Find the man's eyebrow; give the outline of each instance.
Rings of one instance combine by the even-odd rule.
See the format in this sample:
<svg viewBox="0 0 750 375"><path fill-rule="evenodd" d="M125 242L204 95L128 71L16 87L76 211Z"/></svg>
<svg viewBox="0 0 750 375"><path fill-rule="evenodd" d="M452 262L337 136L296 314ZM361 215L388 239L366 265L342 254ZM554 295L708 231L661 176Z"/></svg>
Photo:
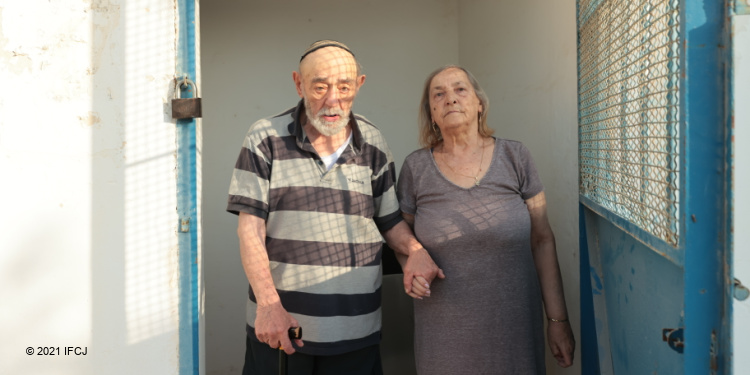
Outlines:
<svg viewBox="0 0 750 375"><path fill-rule="evenodd" d="M313 83L327 83L328 81L328 77L314 77L312 80ZM346 78L344 79L340 79L336 82L340 84L343 83L351 84L355 82L355 79L351 78Z"/></svg>

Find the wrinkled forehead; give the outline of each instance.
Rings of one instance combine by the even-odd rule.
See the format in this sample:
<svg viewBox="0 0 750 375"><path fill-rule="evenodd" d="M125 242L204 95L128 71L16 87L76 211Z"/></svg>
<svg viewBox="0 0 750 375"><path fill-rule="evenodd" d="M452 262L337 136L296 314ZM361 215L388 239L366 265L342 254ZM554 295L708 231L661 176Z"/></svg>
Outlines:
<svg viewBox="0 0 750 375"><path fill-rule="evenodd" d="M449 87L460 86L465 86L472 87L469 78L463 70L456 68L449 68L437 74L433 78L430 83L429 89L444 89Z"/></svg>
<svg viewBox="0 0 750 375"><path fill-rule="evenodd" d="M357 76L357 65L353 56L348 52L342 49L335 47L326 47L313 52L306 56L300 63L300 72L304 79L311 78L317 79L324 78L331 78L335 80L355 80Z"/></svg>

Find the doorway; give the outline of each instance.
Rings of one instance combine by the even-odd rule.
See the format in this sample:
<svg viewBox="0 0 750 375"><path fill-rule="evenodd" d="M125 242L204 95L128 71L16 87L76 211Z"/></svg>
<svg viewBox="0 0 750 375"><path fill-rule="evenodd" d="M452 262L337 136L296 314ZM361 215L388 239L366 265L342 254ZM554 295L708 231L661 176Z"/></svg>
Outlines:
<svg viewBox="0 0 750 375"><path fill-rule="evenodd" d="M571 321L578 327L578 267L576 103L575 3L553 4L539 1L505 4L493 1L460 2L455 0L354 2L334 1L237 2L221 0L201 3L201 52L203 112L203 240L206 295L206 374L240 374L244 352L245 297L248 285L239 260L236 217L225 212L228 186L233 167L245 133L255 120L282 112L299 101L290 73L297 68L300 52L316 39L339 39L353 49L368 78L355 102L354 111L375 123L384 133L399 169L404 158L418 147L416 125L418 103L425 76L439 66L454 63L466 66L480 80L491 100L490 122L498 137L520 140L531 149L548 192L550 219L556 234ZM384 282L384 310L391 300L398 316L411 317L397 276L388 276ZM404 357L383 356L387 374L409 373L410 345L395 351ZM579 363L564 371L548 360L549 373L570 374L581 372ZM383 340L390 340L386 330Z"/></svg>

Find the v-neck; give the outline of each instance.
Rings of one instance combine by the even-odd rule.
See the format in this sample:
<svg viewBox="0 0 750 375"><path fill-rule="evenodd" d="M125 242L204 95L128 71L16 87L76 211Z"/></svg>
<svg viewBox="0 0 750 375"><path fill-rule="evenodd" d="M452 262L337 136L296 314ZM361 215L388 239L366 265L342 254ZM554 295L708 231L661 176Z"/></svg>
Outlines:
<svg viewBox="0 0 750 375"><path fill-rule="evenodd" d="M435 157L435 151L434 147L430 149L430 157L432 161L434 167L440 176L449 183L463 190L468 191L480 186L481 183L490 172L494 164L495 158L495 154L497 151L497 139L493 136L489 137L494 141L492 155L490 162L484 175L475 183L468 187L461 186L444 174L440 168Z"/></svg>

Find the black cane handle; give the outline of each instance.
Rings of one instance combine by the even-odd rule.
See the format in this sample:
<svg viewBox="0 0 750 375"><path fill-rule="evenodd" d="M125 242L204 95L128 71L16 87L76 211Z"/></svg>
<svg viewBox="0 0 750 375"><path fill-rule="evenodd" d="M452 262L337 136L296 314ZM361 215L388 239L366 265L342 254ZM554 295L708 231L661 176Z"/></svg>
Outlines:
<svg viewBox="0 0 750 375"><path fill-rule="evenodd" d="M300 327L293 327L289 328L288 333L290 340L301 339L302 337L302 328Z"/></svg>

